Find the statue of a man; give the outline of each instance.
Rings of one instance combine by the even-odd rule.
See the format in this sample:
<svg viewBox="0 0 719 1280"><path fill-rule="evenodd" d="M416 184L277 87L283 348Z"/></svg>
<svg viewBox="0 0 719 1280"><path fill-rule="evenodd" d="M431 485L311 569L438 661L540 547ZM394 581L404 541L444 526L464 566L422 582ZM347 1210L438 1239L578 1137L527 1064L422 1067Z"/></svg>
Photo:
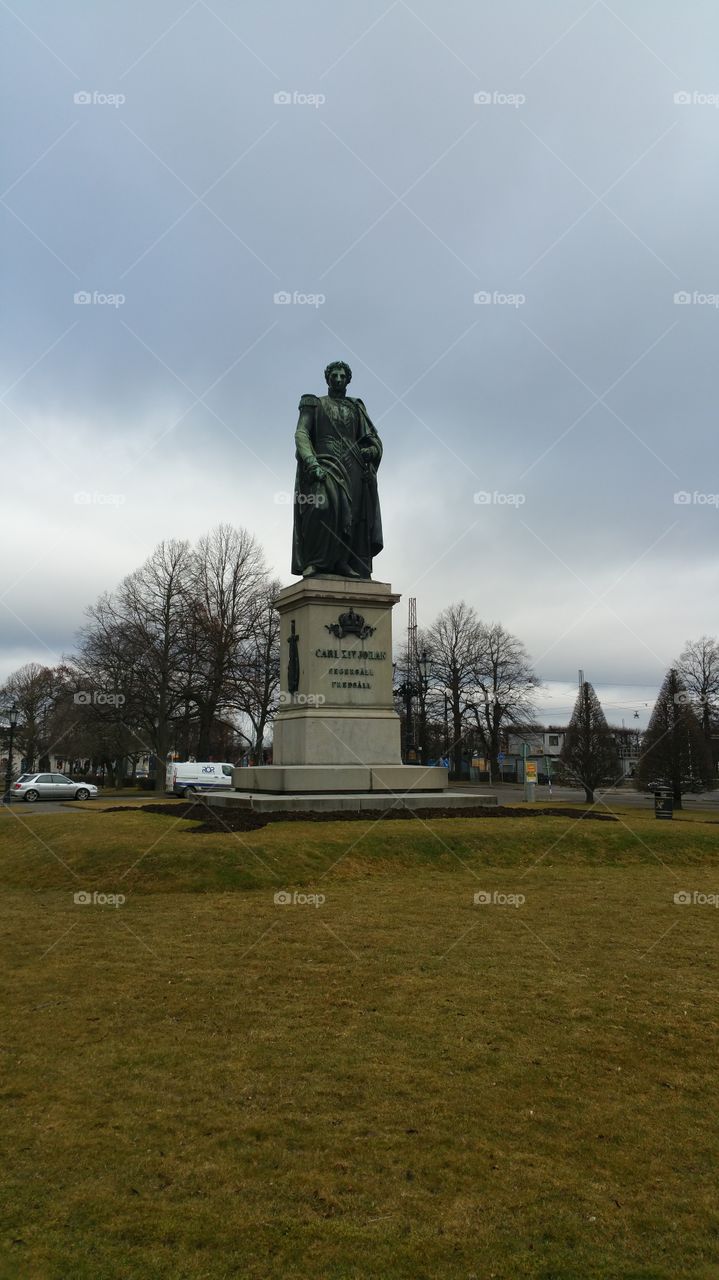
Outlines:
<svg viewBox="0 0 719 1280"><path fill-rule="evenodd" d="M297 466L294 496L294 515L292 572L304 576L338 574L346 577L370 579L373 559L383 548L381 517L377 490L376 471L382 456L381 442L361 400L347 396L346 390L352 376L350 367L343 361L334 361L324 371L329 394L319 397L310 393L301 397L298 424L295 435Z"/></svg>

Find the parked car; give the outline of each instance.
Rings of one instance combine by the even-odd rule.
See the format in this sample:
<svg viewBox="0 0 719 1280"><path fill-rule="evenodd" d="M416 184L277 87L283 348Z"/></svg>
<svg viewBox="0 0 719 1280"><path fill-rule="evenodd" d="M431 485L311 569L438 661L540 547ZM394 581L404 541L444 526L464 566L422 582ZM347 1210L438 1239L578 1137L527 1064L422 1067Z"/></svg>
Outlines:
<svg viewBox="0 0 719 1280"><path fill-rule="evenodd" d="M31 804L41 799L63 800L74 799L82 801L98 795L98 787L88 782L74 782L62 774L54 773L25 773L11 786L10 793L11 798L22 799Z"/></svg>
<svg viewBox="0 0 719 1280"><path fill-rule="evenodd" d="M234 764L218 762L192 762L173 762L168 764L166 774L166 791L185 798L194 791L203 792L219 789L231 789Z"/></svg>

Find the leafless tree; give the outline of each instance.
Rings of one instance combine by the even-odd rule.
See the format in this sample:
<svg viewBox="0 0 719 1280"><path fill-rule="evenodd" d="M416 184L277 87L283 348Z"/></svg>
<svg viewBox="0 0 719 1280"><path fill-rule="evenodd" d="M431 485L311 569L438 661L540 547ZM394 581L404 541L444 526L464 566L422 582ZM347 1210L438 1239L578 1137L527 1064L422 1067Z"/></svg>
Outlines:
<svg viewBox="0 0 719 1280"><path fill-rule="evenodd" d="M493 777L499 776L498 754L501 748L502 738L507 729L532 722L536 716L535 693L542 683L534 671L524 643L498 623L479 625L475 661L473 669L473 695L468 705L468 712L484 752L489 759Z"/></svg>
<svg viewBox="0 0 719 1280"><path fill-rule="evenodd" d="M433 688L447 698L451 721L451 739L450 750L453 772L459 776L462 769L463 741L471 723L471 712L476 690L477 657L480 650L481 625L474 609L462 600L443 609L426 633Z"/></svg>
<svg viewBox="0 0 719 1280"><path fill-rule="evenodd" d="M222 525L201 539L193 556L191 599L197 648L193 656L193 683L188 692L196 709L199 728L197 752L201 760L209 754L213 721L231 707L233 678L236 674L241 647L249 640L262 607L263 593L267 573L261 548L252 535L242 528Z"/></svg>
<svg viewBox="0 0 719 1280"><path fill-rule="evenodd" d="M116 598L118 616L133 658L131 698L127 705L127 720L135 728L139 739L150 746L158 761L158 771L163 771L174 733L174 725L183 702L184 692L183 671L187 654L188 623L191 611L190 596L192 588L192 554L187 541L161 542L144 565L126 578L118 590Z"/></svg>
<svg viewBox="0 0 719 1280"><path fill-rule="evenodd" d="M280 617L273 604L282 584L277 580L273 580L261 586L258 593L257 608L250 623L249 634L238 645L234 660L233 675L233 691L236 708L252 728L251 754L256 764L261 763L266 732L273 718L277 703L280 684Z"/></svg>
<svg viewBox="0 0 719 1280"><path fill-rule="evenodd" d="M712 736L712 728L719 719L719 641L714 637L704 635L698 641L687 641L676 665L676 669L687 690L700 705L699 714L705 738L711 744Z"/></svg>
<svg viewBox="0 0 719 1280"><path fill-rule="evenodd" d="M31 661L13 672L0 690L0 701L5 708L15 703L18 709L18 724L16 734L16 741L24 759L26 770L32 770L44 758L51 747L52 727L52 717L57 681L56 670Z"/></svg>
<svg viewBox="0 0 719 1280"><path fill-rule="evenodd" d="M67 693L73 700L81 729L86 752L106 770L110 784L121 783L126 770L126 760L139 751L152 749L143 743L135 723L140 698L135 696L136 688L142 684L141 665L130 618L126 617L119 593L105 593L87 611L88 622L79 631L77 651L65 660L69 674Z"/></svg>

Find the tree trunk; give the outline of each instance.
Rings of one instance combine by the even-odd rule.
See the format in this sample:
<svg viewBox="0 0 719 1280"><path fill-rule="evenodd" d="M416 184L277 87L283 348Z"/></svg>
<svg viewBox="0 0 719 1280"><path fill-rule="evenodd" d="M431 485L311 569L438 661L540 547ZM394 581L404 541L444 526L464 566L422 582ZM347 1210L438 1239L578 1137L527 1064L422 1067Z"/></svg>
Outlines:
<svg viewBox="0 0 719 1280"><path fill-rule="evenodd" d="M457 778L461 777L463 756L462 745L461 719L459 713L458 708L453 708L453 727L454 741L452 746L453 768L453 772Z"/></svg>
<svg viewBox="0 0 719 1280"><path fill-rule="evenodd" d="M206 761L210 753L210 744L212 717L211 712L201 708L200 714L198 731L197 754L197 759L201 761Z"/></svg>

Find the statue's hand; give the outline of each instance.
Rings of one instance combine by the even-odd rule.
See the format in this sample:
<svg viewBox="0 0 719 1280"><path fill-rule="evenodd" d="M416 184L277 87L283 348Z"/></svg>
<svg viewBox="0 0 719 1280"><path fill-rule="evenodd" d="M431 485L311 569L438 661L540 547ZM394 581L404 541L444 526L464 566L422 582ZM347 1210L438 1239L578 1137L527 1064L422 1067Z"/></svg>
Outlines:
<svg viewBox="0 0 719 1280"><path fill-rule="evenodd" d="M320 464L316 464L311 467L310 472L313 479L321 482L326 479L327 473L325 469Z"/></svg>

